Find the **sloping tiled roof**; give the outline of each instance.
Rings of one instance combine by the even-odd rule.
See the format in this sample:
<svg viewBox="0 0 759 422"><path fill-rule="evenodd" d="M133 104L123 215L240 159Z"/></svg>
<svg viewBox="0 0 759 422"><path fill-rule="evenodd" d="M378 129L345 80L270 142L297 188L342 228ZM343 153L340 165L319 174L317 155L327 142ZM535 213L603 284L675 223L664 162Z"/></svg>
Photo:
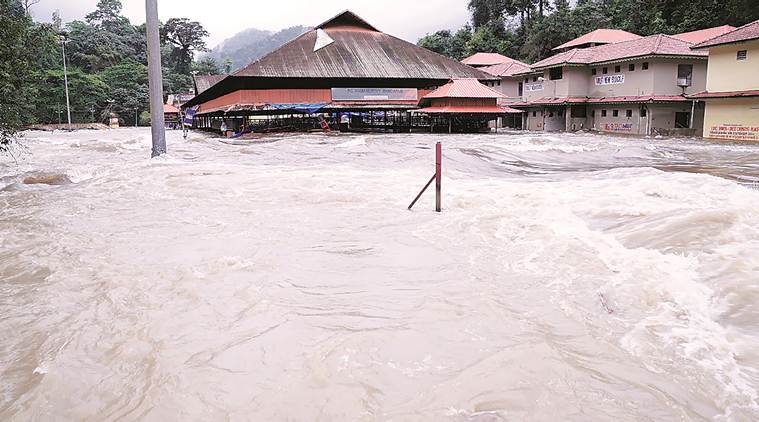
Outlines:
<svg viewBox="0 0 759 422"><path fill-rule="evenodd" d="M726 33L736 29L735 27L728 25L723 25L721 26L683 33L672 35L674 37L687 42L695 44L699 43Z"/></svg>
<svg viewBox="0 0 759 422"><path fill-rule="evenodd" d="M506 63L510 62L515 60L497 53L486 53L478 52L473 55L466 58L460 62L471 66L489 66Z"/></svg>
<svg viewBox="0 0 759 422"><path fill-rule="evenodd" d="M751 97L755 97L759 96L759 90L749 90L745 91L733 91L711 92L706 91L694 94L689 96L689 98L728 98Z"/></svg>
<svg viewBox="0 0 759 422"><path fill-rule="evenodd" d="M214 85L224 79L228 75L194 75L193 77L196 91L194 95L198 95L203 92L207 90Z"/></svg>
<svg viewBox="0 0 759 422"><path fill-rule="evenodd" d="M629 58L649 56L653 55L705 57L709 55L704 52L691 50L692 44L668 35L659 34L628 41L582 49L573 49L547 58L532 65L533 70L566 64L592 64L608 62Z"/></svg>
<svg viewBox="0 0 759 422"><path fill-rule="evenodd" d="M698 49L739 42L759 39L759 20L757 20L726 33L707 40L693 46L694 49Z"/></svg>
<svg viewBox="0 0 759 422"><path fill-rule="evenodd" d="M453 78L450 82L427 95L423 97L424 99L443 98L505 98L504 95L484 85L474 78Z"/></svg>
<svg viewBox="0 0 759 422"><path fill-rule="evenodd" d="M483 79L492 79L491 75L400 39L378 31L350 11L346 11L237 71L232 76L255 77L308 78L351 78L448 79L455 77L465 77ZM325 31L334 42L314 52L318 29Z"/></svg>
<svg viewBox="0 0 759 422"><path fill-rule="evenodd" d="M506 77L530 71L530 65L519 61L514 60L509 62L481 68L479 69L494 76L502 77Z"/></svg>
<svg viewBox="0 0 759 422"><path fill-rule="evenodd" d="M593 48L589 48L585 49L574 49L563 52L539 61L531 66L532 69L549 67L552 66L566 64L587 64L592 62L593 52L594 54ZM597 49L601 47L593 47Z"/></svg>
<svg viewBox="0 0 759 422"><path fill-rule="evenodd" d="M640 36L626 31L615 29L597 29L552 49L554 50L565 49L579 46L587 44L609 44L638 39L641 38Z"/></svg>
<svg viewBox="0 0 759 422"><path fill-rule="evenodd" d="M174 113L178 113L181 111L174 106L170 104L164 104L163 107L163 113L165 114Z"/></svg>

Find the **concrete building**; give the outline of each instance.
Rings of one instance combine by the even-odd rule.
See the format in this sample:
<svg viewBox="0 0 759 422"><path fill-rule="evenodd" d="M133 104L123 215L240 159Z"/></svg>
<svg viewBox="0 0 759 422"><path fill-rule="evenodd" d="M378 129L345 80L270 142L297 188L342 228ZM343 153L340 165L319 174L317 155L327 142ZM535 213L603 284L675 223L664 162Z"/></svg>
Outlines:
<svg viewBox="0 0 759 422"><path fill-rule="evenodd" d="M692 46L695 51L708 51L708 66L706 90L690 97L706 102L703 130L704 138L721 139L759 141L759 20Z"/></svg>
<svg viewBox="0 0 759 422"><path fill-rule="evenodd" d="M527 111L523 125L528 130L569 131L587 129L609 132L644 135L663 134L700 135L704 108L686 95L702 92L706 85L706 53L690 49L691 43L666 35L662 34L588 48L574 49L562 52L532 65L529 71L515 76L522 78L523 90L522 101L512 105Z"/></svg>
<svg viewBox="0 0 759 422"><path fill-rule="evenodd" d="M499 80L486 82L484 83L504 96L498 100L499 105L506 106L522 101L524 84L521 77L516 75L530 71L530 65L510 58L509 61L496 65L479 68L483 71L492 75ZM507 128L520 129L522 128L523 119L521 114L513 113L509 113L501 118L500 125Z"/></svg>

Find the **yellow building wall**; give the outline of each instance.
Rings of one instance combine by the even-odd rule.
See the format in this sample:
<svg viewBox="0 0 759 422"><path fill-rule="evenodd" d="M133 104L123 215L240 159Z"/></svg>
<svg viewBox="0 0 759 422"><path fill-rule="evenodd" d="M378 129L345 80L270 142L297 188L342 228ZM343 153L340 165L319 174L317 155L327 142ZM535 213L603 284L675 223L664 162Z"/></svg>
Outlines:
<svg viewBox="0 0 759 422"><path fill-rule="evenodd" d="M712 139L724 139L754 141L759 141L759 96L750 98L709 99L706 103L704 122L704 137Z"/></svg>
<svg viewBox="0 0 759 422"><path fill-rule="evenodd" d="M709 48L709 53L706 90L710 92L743 91L748 90L759 90L759 39L750 42L733 44ZM738 50L747 50L747 59L740 61L736 59Z"/></svg>

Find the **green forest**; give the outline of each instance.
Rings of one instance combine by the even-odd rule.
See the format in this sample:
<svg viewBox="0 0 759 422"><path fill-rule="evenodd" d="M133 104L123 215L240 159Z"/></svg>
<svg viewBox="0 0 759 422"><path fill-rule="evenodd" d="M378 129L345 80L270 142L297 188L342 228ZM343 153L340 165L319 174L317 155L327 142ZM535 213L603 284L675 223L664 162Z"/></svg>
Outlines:
<svg viewBox="0 0 759 422"><path fill-rule="evenodd" d="M73 122L104 122L111 113L117 113L125 125L144 124L149 119L147 62L145 25L134 26L121 13L122 5L120 0L100 0L96 7L84 20L63 24L58 16L53 16L52 23L38 23L31 18L30 7L34 2L15 0L0 0L0 58L0 148L8 144L10 136L22 127L35 123L54 123L66 121L62 48L64 42L66 55ZM164 93L192 92L192 73L204 74L221 73L219 65L210 58L194 61L196 53L207 50L204 38L209 34L199 23L181 18L172 18L160 25Z"/></svg>
<svg viewBox="0 0 759 422"><path fill-rule="evenodd" d="M601 28L621 29L644 36L661 33L674 34L723 25L739 26L759 19L759 4L754 0L579 0L573 5L567 0L470 0L468 5L471 16L470 24L454 31L445 29L426 36L419 40L418 45L455 59L459 60L477 52L494 52L529 63L533 63L551 55L551 49L588 32Z"/></svg>

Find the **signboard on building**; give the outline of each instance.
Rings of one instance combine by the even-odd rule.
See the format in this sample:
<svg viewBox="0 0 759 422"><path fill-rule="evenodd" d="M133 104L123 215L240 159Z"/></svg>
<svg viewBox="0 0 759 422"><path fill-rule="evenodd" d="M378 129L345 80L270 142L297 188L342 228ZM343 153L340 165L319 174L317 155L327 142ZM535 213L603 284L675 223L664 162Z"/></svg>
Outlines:
<svg viewBox="0 0 759 422"><path fill-rule="evenodd" d="M620 84L624 84L625 80L625 74L616 74L618 75L613 75L599 76L595 77L595 86L609 85Z"/></svg>
<svg viewBox="0 0 759 422"><path fill-rule="evenodd" d="M718 139L741 140L759 141L759 126L749 126L737 124L725 124L719 125L711 126L708 133L708 138Z"/></svg>
<svg viewBox="0 0 759 422"><path fill-rule="evenodd" d="M418 90L415 88L331 88L332 101L418 101Z"/></svg>
<svg viewBox="0 0 759 422"><path fill-rule="evenodd" d="M633 128L633 123L605 123L604 126L604 131L611 132L631 132Z"/></svg>
<svg viewBox="0 0 759 422"><path fill-rule="evenodd" d="M528 92L539 91L543 91L544 87L543 88L543 83L531 83L533 84L528 84L524 86L524 90Z"/></svg>

